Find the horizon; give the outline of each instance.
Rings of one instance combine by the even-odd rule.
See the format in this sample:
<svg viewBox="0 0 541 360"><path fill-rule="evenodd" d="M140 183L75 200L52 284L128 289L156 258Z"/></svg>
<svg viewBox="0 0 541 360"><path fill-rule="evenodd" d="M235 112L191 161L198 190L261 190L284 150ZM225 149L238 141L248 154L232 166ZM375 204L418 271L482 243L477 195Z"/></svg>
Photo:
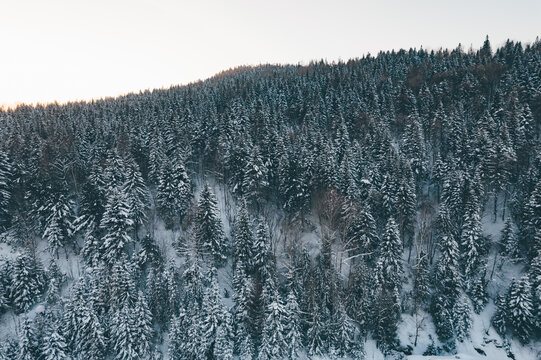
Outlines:
<svg viewBox="0 0 541 360"><path fill-rule="evenodd" d="M135 95L149 91L151 92L155 91L166 90L176 87L188 86L213 79L225 72L246 68L256 68L262 66L309 66L310 63L316 63L323 61L331 65L337 64L341 62L345 63L351 60L359 60L369 56L377 57L381 53L385 53L414 50L423 50L428 52L451 51L461 46L465 54L471 50L477 51L481 48L482 44L475 48L471 43L467 50L460 43L453 47L426 48L421 45L420 47L390 49L386 50L381 50L374 54L368 52L356 57L345 59L340 58L331 60L321 58L295 63L271 63L249 64L243 64L221 70L205 78L201 78L190 81L186 83L173 83L167 86L136 89L122 93L111 95L107 95L89 98L73 99L69 99L62 101L55 100L44 102L28 102L20 101L12 103L0 103L0 110L6 111L16 109L20 106L29 106L33 107L53 105L64 105L72 103L99 101L118 98L130 95ZM495 44L490 40L490 36L487 34L493 50L500 48L508 41L520 42L524 47L533 44L538 41L540 41L539 37L530 42L523 42L519 40L515 40L507 39L499 44Z"/></svg>
<svg viewBox="0 0 541 360"><path fill-rule="evenodd" d="M98 0L92 3L73 3L66 0L50 0L45 3L35 0L23 0L0 5L0 40L6 51L0 59L0 108L13 108L17 106L97 100L150 90L169 88L206 80L224 71L245 66L276 65L306 65L313 61L325 60L329 63L361 58L369 54L410 48L430 50L455 49L460 43L464 50L480 48L487 34L494 49L504 44L507 40L533 43L539 35L536 16L541 10L541 2L522 0L513 3L481 1L473 3L462 0L449 4L423 0L415 0L407 4L394 0L374 3L343 0L330 4L323 1L300 0L292 3L282 0L269 4L262 1L249 2L234 0L225 4L217 0L205 0L195 3L160 0L155 2L118 0L113 2Z"/></svg>

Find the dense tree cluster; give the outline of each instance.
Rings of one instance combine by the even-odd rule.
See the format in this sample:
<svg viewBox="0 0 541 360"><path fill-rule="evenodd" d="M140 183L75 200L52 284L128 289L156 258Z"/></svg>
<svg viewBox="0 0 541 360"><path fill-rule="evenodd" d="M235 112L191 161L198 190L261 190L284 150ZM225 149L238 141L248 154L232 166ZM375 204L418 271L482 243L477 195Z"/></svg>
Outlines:
<svg viewBox="0 0 541 360"><path fill-rule="evenodd" d="M489 299L488 286L503 260L524 265L524 272L495 298L494 328L503 336L515 337L525 343L541 337L541 42L525 45L509 41L493 53L488 38L481 50L400 50L338 63L315 62L305 66L263 66L231 70L203 82L98 101L0 110L0 241L18 252L13 257L0 257L0 315L10 311L17 315L17 336L0 340L1 359L141 359L167 357L174 359L266 359L295 358L301 354L362 358L364 340L374 338L382 351L389 354L402 351L397 334L402 314L429 312L444 351L452 352L456 344L469 338L473 314L482 312ZM505 224L500 238L484 236L482 224L487 220Z"/></svg>

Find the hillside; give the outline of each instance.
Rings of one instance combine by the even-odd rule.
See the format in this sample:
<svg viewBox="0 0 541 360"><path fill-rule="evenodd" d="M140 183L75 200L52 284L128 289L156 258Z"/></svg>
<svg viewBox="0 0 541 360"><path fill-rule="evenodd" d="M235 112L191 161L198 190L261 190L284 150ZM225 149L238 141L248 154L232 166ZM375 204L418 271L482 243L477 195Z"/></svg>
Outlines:
<svg viewBox="0 0 541 360"><path fill-rule="evenodd" d="M266 65L231 69L202 82L97 101L28 106L0 112L0 359L290 359L294 358L409 359L540 359L541 339L541 42L526 45L510 41L493 51L488 38L480 50L399 50L338 63L314 62L307 66Z"/></svg>

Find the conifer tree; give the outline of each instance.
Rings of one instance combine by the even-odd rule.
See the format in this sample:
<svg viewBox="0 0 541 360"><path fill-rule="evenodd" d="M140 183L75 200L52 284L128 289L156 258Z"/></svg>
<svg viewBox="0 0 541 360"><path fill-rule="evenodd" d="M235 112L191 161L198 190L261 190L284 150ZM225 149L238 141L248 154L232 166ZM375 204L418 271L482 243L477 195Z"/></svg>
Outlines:
<svg viewBox="0 0 541 360"><path fill-rule="evenodd" d="M152 321L152 316L142 292L139 290L138 298L133 311L135 335L136 340L135 345L135 350L140 358L148 358L151 354L151 347L153 334Z"/></svg>
<svg viewBox="0 0 541 360"><path fill-rule="evenodd" d="M164 217L168 225L171 226L177 221L181 222L187 213L193 196L192 191L191 182L184 165L184 162L181 156L177 156L172 164L166 157L164 160L160 175L157 194L157 200L161 215Z"/></svg>
<svg viewBox="0 0 541 360"><path fill-rule="evenodd" d="M128 159L126 166L126 179L122 187L122 193L126 195L126 200L129 210L129 218L133 220L136 239L139 226L143 224L146 218L146 211L149 206L149 194L137 164L133 159Z"/></svg>
<svg viewBox="0 0 541 360"><path fill-rule="evenodd" d="M12 165L6 153L3 149L0 149L0 228L5 228L9 223L9 212L8 205L9 205L12 193L12 178L13 174Z"/></svg>
<svg viewBox="0 0 541 360"><path fill-rule="evenodd" d="M509 288L508 303L507 310L508 308L509 324L514 333L522 343L527 343L530 339L534 325L531 284L528 277L525 275L518 281L513 281Z"/></svg>
<svg viewBox="0 0 541 360"><path fill-rule="evenodd" d="M302 346L302 338L300 326L300 311L296 295L293 289L290 289L286 301L284 311L284 316L286 320L285 327L285 333L286 347L285 356L291 358L295 358L297 357Z"/></svg>
<svg viewBox="0 0 541 360"><path fill-rule="evenodd" d="M137 341L136 330L133 323L133 315L129 306L126 305L116 310L111 320L111 331L112 349L114 353L114 358L120 360L125 360L138 359L140 355L136 352L139 345Z"/></svg>
<svg viewBox="0 0 541 360"><path fill-rule="evenodd" d="M226 259L227 249L226 239L224 234L222 222L218 216L217 203L216 197L211 190L209 184L205 182L198 204L198 209L196 217L195 232L195 240L198 246L213 260L216 266L222 266Z"/></svg>
<svg viewBox="0 0 541 360"><path fill-rule="evenodd" d="M235 268L243 267L246 272L251 273L254 259L254 254L252 253L254 246L254 241L251 222L245 203L241 201L239 209L235 220L234 233L234 245L233 260Z"/></svg>
<svg viewBox="0 0 541 360"><path fill-rule="evenodd" d="M209 287L206 291L203 299L201 319L201 346L200 350L210 356L213 354L217 339L217 333L218 329L227 319L226 311L222 303L217 281L214 274Z"/></svg>
<svg viewBox="0 0 541 360"><path fill-rule="evenodd" d="M244 171L243 188L244 197L248 205L259 205L263 199L266 189L268 186L268 171L260 154L258 146L253 146L252 148Z"/></svg>
<svg viewBox="0 0 541 360"><path fill-rule="evenodd" d="M36 335L33 326L28 318L24 316L19 334L19 354L18 359L23 360L34 360L37 358L36 339Z"/></svg>
<svg viewBox="0 0 541 360"><path fill-rule="evenodd" d="M451 232L449 216L445 207L440 208L441 227L439 230L439 236L440 256L437 263L434 278L434 294L432 298L431 309L438 337L443 341L449 340L453 337L454 309L460 295L461 283L461 276L459 270L458 257L459 255L457 242Z"/></svg>
<svg viewBox="0 0 541 360"><path fill-rule="evenodd" d="M285 338L286 332L284 324L285 320L285 310L283 304L277 291L275 291L270 302L267 306L266 313L266 317L264 323L261 344L258 359L264 360L280 358L284 356L286 348Z"/></svg>
<svg viewBox="0 0 541 360"><path fill-rule="evenodd" d="M467 208L464 217L461 235L462 259L464 271L466 289L471 289L473 278L480 266L484 249L483 238L481 229L481 225L478 207L476 203L475 196L470 191L470 202L467 204Z"/></svg>
<svg viewBox="0 0 541 360"><path fill-rule="evenodd" d="M46 220L45 229L42 236L48 241L50 252L58 257L58 249L62 248L68 244L74 232L73 219L72 213L68 199L63 195L59 195L58 198L47 203L46 206L48 209L49 216Z"/></svg>
<svg viewBox="0 0 541 360"><path fill-rule="evenodd" d="M508 301L505 295L500 294L495 298L496 311L493 316L491 320L492 324L498 333L503 336L507 331L507 325L509 317L508 312L507 305L508 307Z"/></svg>
<svg viewBox="0 0 541 360"><path fill-rule="evenodd" d="M455 319L454 326L457 340L463 342L469 335L472 323L471 316L471 312L469 302L467 298L464 296L455 304L454 315Z"/></svg>
<svg viewBox="0 0 541 360"><path fill-rule="evenodd" d="M42 294L44 287L44 275L39 263L28 254L25 252L17 256L12 267L11 276L10 296L11 302L18 313L27 311L36 301L38 297Z"/></svg>
<svg viewBox="0 0 541 360"><path fill-rule="evenodd" d="M509 217L506 221L501 233L500 242L500 251L501 255L513 260L519 259L520 255L520 251L518 243L517 238L514 232L511 218Z"/></svg>
<svg viewBox="0 0 541 360"><path fill-rule="evenodd" d="M68 358L67 353L67 345L65 340L60 331L58 326L56 326L51 329L49 329L49 333L43 338L44 342L41 351L42 355L45 360L60 360Z"/></svg>
<svg viewBox="0 0 541 360"><path fill-rule="evenodd" d="M134 221L130 218L130 208L126 201L125 195L118 190L112 189L109 193L105 210L101 224L101 227L105 234L102 240L101 250L104 257L110 265L123 254L127 246L132 243L132 239L129 233Z"/></svg>

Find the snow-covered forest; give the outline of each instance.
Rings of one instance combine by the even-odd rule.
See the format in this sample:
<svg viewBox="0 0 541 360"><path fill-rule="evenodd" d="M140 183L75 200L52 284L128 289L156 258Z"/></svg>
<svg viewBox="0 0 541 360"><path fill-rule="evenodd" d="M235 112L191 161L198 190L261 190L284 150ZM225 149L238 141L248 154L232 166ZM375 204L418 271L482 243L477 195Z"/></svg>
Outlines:
<svg viewBox="0 0 541 360"><path fill-rule="evenodd" d="M435 355L472 359L540 359L541 349L541 41L526 45L510 41L493 50L488 39L480 50L399 50L337 63L315 62L305 66L268 65L231 69L203 82L95 101L20 107L0 112L0 359L290 359L303 358L400 359Z"/></svg>

